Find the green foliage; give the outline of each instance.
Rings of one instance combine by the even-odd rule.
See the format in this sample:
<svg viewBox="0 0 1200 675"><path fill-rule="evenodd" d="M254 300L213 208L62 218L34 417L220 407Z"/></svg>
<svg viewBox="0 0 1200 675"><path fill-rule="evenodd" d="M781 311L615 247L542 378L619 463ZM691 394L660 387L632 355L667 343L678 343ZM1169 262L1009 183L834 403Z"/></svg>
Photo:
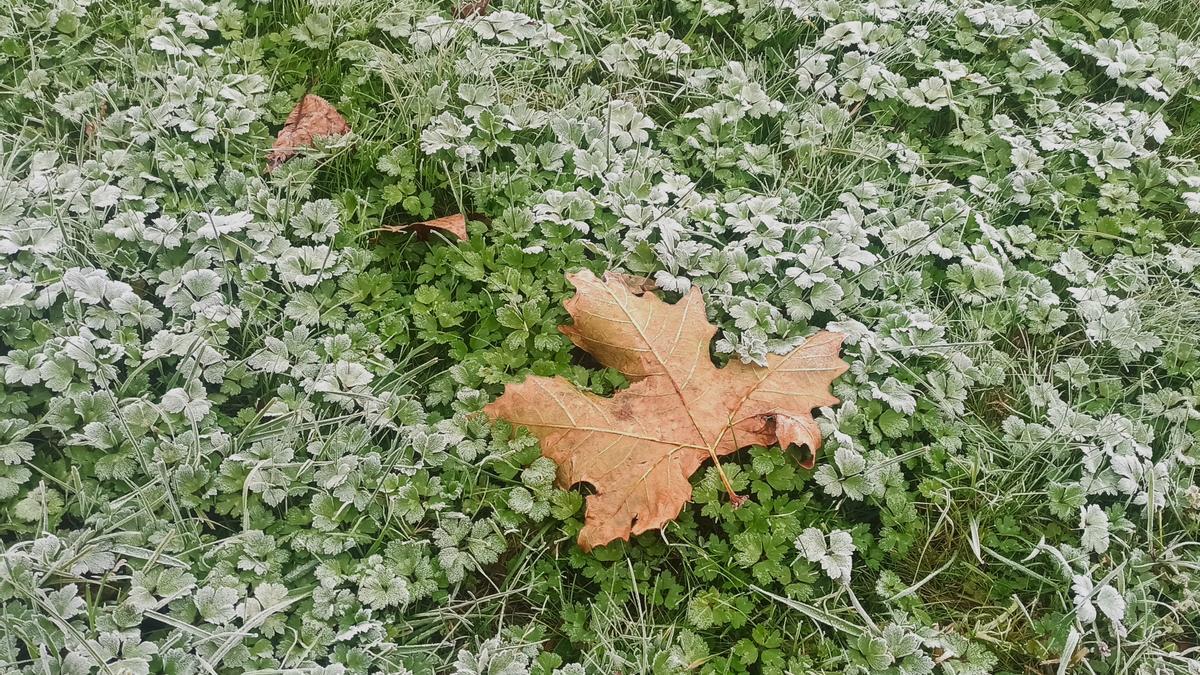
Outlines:
<svg viewBox="0 0 1200 675"><path fill-rule="evenodd" d="M1086 655L1094 672L1187 672L1198 627L1200 488L1196 488L1200 311L1196 97L1200 54L1184 12L1134 0L1055 3L795 1L499 2L483 17L454 21L446 4L20 0L0 16L0 373L0 613L0 663L14 672L760 673L821 672L904 674L1022 672ZM697 475L692 502L670 527L584 554L573 544L586 510L584 493L554 488L555 467L521 431L488 424L479 411L507 382L529 373L564 376L603 395L628 384L579 355L556 327L566 320L564 271L585 267L646 275L669 300L696 284L721 328L714 356L759 361L822 327L845 332L851 371L836 384L843 405L820 415L826 442L810 472L795 448L749 448L724 464L732 483L752 501L734 510L713 467ZM270 135L307 90L331 100L354 128L263 175ZM381 227L465 212L471 239L463 243L382 231Z"/></svg>

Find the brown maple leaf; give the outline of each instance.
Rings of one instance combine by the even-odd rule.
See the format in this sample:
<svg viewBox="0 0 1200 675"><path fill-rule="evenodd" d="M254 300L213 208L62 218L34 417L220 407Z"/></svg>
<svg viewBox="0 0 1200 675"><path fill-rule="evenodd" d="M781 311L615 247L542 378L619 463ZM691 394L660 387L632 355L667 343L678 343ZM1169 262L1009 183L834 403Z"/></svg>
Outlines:
<svg viewBox="0 0 1200 675"><path fill-rule="evenodd" d="M468 241L468 235L466 227L466 218L462 213L440 218L414 223L402 225L389 225L381 227L380 230L390 232L414 232L422 236L426 236L433 231L439 231L444 232L460 241Z"/></svg>
<svg viewBox="0 0 1200 675"><path fill-rule="evenodd" d="M694 286L677 304L667 304L652 293L637 294L620 275L606 275L603 281L586 270L568 277L577 293L564 304L575 323L559 329L603 365L617 369L633 382L628 388L608 398L582 391L563 378L534 376L507 386L503 395L484 409L486 414L527 428L540 440L543 454L559 464L558 482L563 488L585 481L596 490L587 499L586 521L578 540L584 550L663 526L677 516L692 494L689 478L706 459L714 459L750 445L806 446L814 455L822 439L811 410L839 402L830 392L831 382L849 367L838 355L842 335L820 331L787 355L768 355L766 368L734 361L718 369L709 356L709 346L717 328L707 321L702 296ZM738 504L740 500L726 480L726 488Z"/></svg>
<svg viewBox="0 0 1200 675"><path fill-rule="evenodd" d="M305 94L289 115L267 155L267 171L272 172L297 153L299 149L312 147L315 139L340 136L349 132L350 128L340 113L327 101L321 97L313 94Z"/></svg>

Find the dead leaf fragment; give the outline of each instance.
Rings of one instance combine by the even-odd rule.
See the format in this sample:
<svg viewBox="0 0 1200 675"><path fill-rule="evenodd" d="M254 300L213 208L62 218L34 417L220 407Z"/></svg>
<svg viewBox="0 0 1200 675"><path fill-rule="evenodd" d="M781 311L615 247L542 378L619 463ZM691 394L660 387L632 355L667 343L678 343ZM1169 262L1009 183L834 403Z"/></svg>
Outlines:
<svg viewBox="0 0 1200 675"><path fill-rule="evenodd" d="M441 231L461 241L469 240L466 225L466 217L461 213L436 219L403 225L391 225L382 227L382 231L399 232L414 232L422 236L426 236L433 231Z"/></svg>
<svg viewBox="0 0 1200 675"><path fill-rule="evenodd" d="M470 18L484 14L488 9L491 0L465 0L456 7L454 14L455 18L462 19Z"/></svg>
<svg viewBox="0 0 1200 675"><path fill-rule="evenodd" d="M108 106L106 101L101 101L97 112L94 118L86 123L83 129L85 133L89 138L94 137L99 127L108 115Z"/></svg>
<svg viewBox="0 0 1200 675"><path fill-rule="evenodd" d="M849 367L838 356L842 335L820 331L787 355L770 355L766 368L734 361L720 369L713 364L708 349L717 328L707 321L701 294L695 287L676 304L667 304L652 293L637 294L623 276L610 274L601 280L587 270L568 276L577 293L564 304L574 323L559 330L604 365L619 370L633 382L629 388L607 398L582 391L563 378L534 376L507 386L503 395L485 408L486 415L528 428L541 441L542 453L559 464L558 483L565 488L586 481L596 490L587 499L587 514L578 542L584 550L660 527L675 519L693 492L688 478L706 461L751 445L805 445L815 454L822 438L811 410L839 402L830 392L831 382Z"/></svg>
<svg viewBox="0 0 1200 675"><path fill-rule="evenodd" d="M299 149L313 147L315 139L340 136L350 132L350 127L340 113L322 97L312 94L305 94L290 113L267 156L267 171L272 172L297 153Z"/></svg>
<svg viewBox="0 0 1200 675"><path fill-rule="evenodd" d="M658 290L658 284L650 277L620 273L609 272L608 276L617 278L625 284L632 293L639 296L648 292L652 292Z"/></svg>

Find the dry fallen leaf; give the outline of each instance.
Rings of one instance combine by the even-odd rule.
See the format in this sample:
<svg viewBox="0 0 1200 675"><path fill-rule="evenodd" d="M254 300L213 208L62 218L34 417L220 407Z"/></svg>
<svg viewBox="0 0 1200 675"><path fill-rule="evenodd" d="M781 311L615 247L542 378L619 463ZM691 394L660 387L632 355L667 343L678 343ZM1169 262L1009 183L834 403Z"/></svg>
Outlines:
<svg viewBox="0 0 1200 675"><path fill-rule="evenodd" d="M83 129L85 133L89 138L94 137L99 127L108 115L108 107L107 102L101 101L95 117L84 125Z"/></svg>
<svg viewBox="0 0 1200 675"><path fill-rule="evenodd" d="M322 97L307 93L290 113L267 156L267 171L272 172L297 153L299 149L313 146L314 139L339 136L348 133L350 129L346 121L336 109Z"/></svg>
<svg viewBox="0 0 1200 675"><path fill-rule="evenodd" d="M652 277L609 272L609 276L619 279L634 294L639 296L652 291L658 290L658 286Z"/></svg>
<svg viewBox="0 0 1200 675"><path fill-rule="evenodd" d="M559 464L558 481L563 488L585 481L596 490L587 499L586 521L578 540L584 550L660 527L674 519L691 496L689 478L703 463L751 445L807 446L814 454L822 439L811 410L838 403L829 386L849 366L838 357L842 335L820 331L786 356L769 355L767 368L734 361L719 369L712 363L708 347L717 329L707 321L701 294L696 287L672 306L651 293L638 294L621 275L606 275L603 281L587 271L568 276L577 293L564 304L574 323L559 330L604 365L619 370L634 383L608 399L580 390L565 379L534 376L507 386L503 395L484 409L489 416L527 427L540 440L543 454ZM736 503L743 500L725 483Z"/></svg>
<svg viewBox="0 0 1200 675"><path fill-rule="evenodd" d="M410 224L385 226L379 229L384 231L397 232L415 232L423 236L434 230L445 232L461 241L466 241L468 237L466 226L466 220L464 214L456 214L449 216Z"/></svg>
<svg viewBox="0 0 1200 675"><path fill-rule="evenodd" d="M465 0L458 5L454 12L455 17L459 19L465 19L470 18L484 14L488 9L491 0Z"/></svg>

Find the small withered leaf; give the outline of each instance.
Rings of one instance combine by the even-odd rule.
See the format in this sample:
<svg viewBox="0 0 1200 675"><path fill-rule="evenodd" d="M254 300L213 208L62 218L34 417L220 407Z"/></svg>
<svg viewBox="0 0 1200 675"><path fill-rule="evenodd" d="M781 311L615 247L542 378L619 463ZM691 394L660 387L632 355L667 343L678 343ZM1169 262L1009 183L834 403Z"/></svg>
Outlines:
<svg viewBox="0 0 1200 675"><path fill-rule="evenodd" d="M466 217L461 213L435 219L402 225L388 225L379 229L390 232L412 232L422 236L426 236L433 231L440 231L460 241L468 241L468 235L466 227Z"/></svg>
<svg viewBox="0 0 1200 675"><path fill-rule="evenodd" d="M455 9L454 14L455 18L462 19L470 18L484 14L488 9L490 4L490 0L463 0Z"/></svg>
<svg viewBox="0 0 1200 675"><path fill-rule="evenodd" d="M315 139L336 137L350 132L350 127L340 113L327 101L321 97L313 94L305 94L289 115L267 155L267 171L272 172L297 153L300 149L313 147Z"/></svg>

